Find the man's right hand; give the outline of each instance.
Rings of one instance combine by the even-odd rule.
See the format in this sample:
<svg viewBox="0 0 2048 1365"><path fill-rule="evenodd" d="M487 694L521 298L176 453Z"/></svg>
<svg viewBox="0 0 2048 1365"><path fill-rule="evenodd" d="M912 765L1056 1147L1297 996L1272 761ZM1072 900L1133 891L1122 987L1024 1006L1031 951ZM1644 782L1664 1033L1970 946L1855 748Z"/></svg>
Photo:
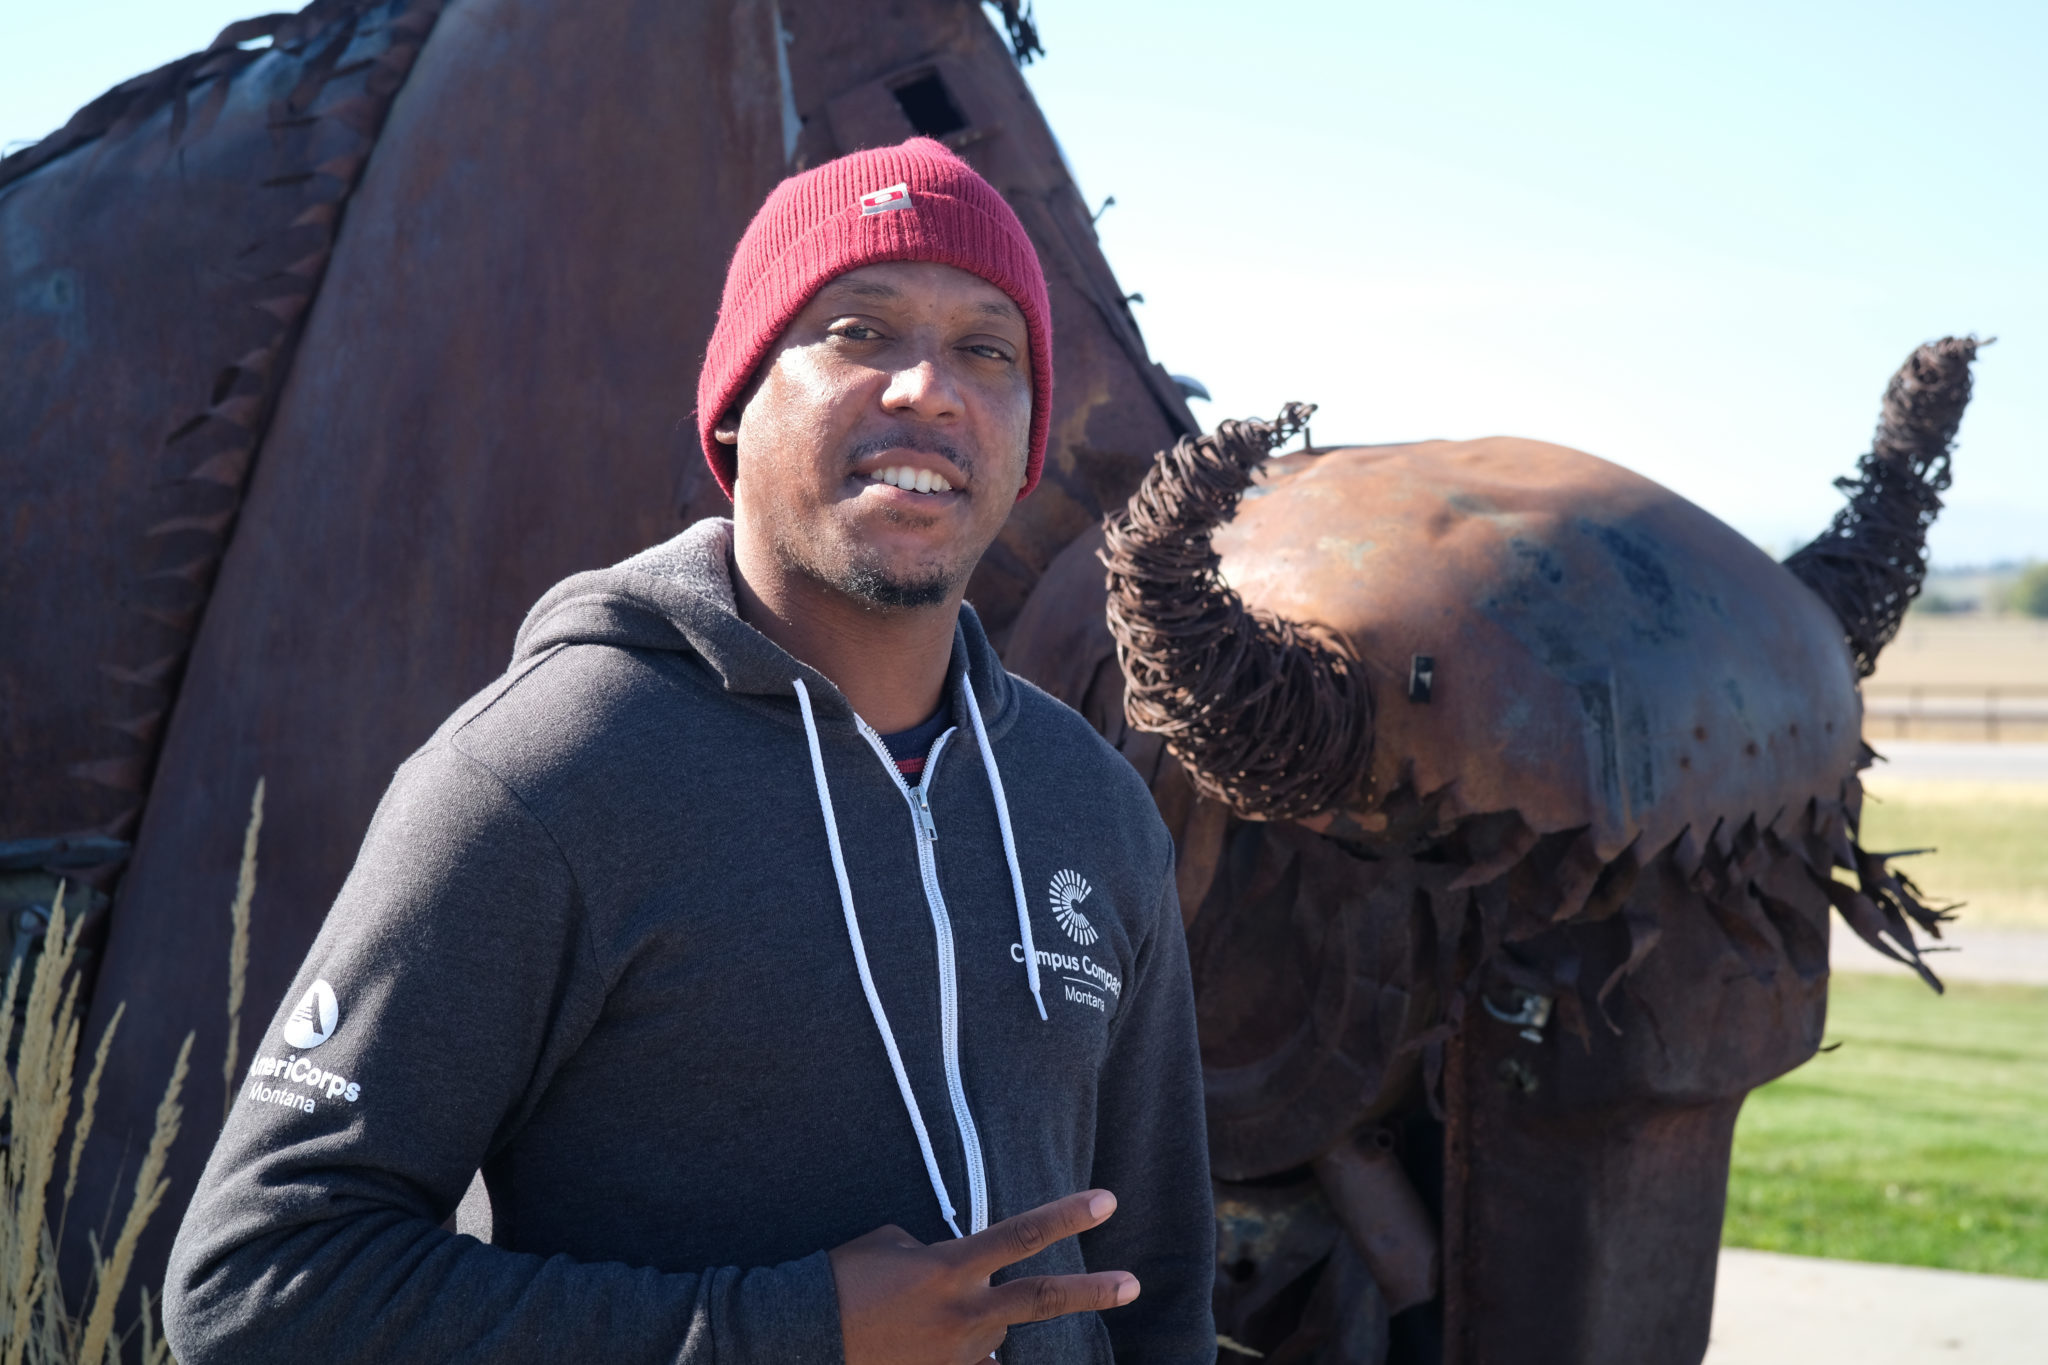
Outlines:
<svg viewBox="0 0 2048 1365"><path fill-rule="evenodd" d="M846 1365L973 1365L988 1358L1006 1337L1009 1325L1122 1306L1139 1296L1138 1280L1125 1271L1018 1278L991 1287L992 1273L1031 1256L1053 1243L1103 1224L1116 1209L1115 1197L1104 1189L1072 1194L990 1226L980 1233L927 1247L896 1226L886 1226L833 1249L829 1254L839 1302Z"/></svg>

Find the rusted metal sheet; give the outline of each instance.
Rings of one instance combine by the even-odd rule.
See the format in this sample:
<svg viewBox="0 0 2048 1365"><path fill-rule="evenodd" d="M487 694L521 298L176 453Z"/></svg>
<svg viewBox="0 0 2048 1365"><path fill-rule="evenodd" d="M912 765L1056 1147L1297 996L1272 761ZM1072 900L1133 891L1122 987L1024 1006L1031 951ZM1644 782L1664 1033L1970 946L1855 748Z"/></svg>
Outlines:
<svg viewBox="0 0 2048 1365"><path fill-rule="evenodd" d="M1438 1298L1441 1286L1441 1235L1437 1220L1425 1207L1399 1163L1395 1132L1385 1127L1365 1127L1319 1156L1313 1164L1317 1179L1345 1227L1393 1315Z"/></svg>
<svg viewBox="0 0 2048 1365"><path fill-rule="evenodd" d="M1255 1185L1217 1184L1218 1270L1214 1303L1219 1339L1218 1362L1259 1358L1300 1365L1374 1365L1387 1358L1391 1329L1386 1303L1367 1266L1317 1182L1305 1174L1294 1180Z"/></svg>
<svg viewBox="0 0 2048 1365"><path fill-rule="evenodd" d="M684 374L709 331L717 300L717 267L675 270L674 261L721 261L780 168L771 8L469 0L449 8L425 45L350 197L319 292L301 291L304 330L267 426L195 636L110 929L90 1031L120 1002L152 1028L122 1031L84 1165L89 1189L111 1189L136 1148L180 1038L196 1028L202 1057L222 1047L227 917L249 791L266 775L270 800L248 978L252 1037L313 937L392 770L465 696L501 669L520 615L549 582L669 534L678 461L689 455ZM263 171L262 128L251 137L207 151L229 176ZM207 1145L202 1138L173 1152L174 1200L193 1187ZM219 1113L221 1078L199 1067L188 1088L189 1112ZM176 1208L152 1226L148 1263L162 1264ZM157 353L130 335L128 364L146 370ZM196 274L212 257L176 262Z"/></svg>
<svg viewBox="0 0 2048 1365"><path fill-rule="evenodd" d="M1381 820L1375 798L1404 788L1435 803L1441 820L1513 809L1537 835L1584 828L1601 866L1633 844L1646 856L1687 832L1705 842L1719 825L1840 796L1840 782L1856 769L1861 741L1856 676L1829 610L1770 557L1718 519L1651 481L1604 460L1543 442L1499 438L1328 452L1271 475L1216 538L1226 577L1254 607L1331 627L1353 646L1379 699L1370 787L1350 817L1368 830ZM1427 694L1408 686L1418 657L1433 660Z"/></svg>
<svg viewBox="0 0 2048 1365"><path fill-rule="evenodd" d="M1456 871L1430 872L1404 862L1369 867L1301 827L1235 821L1222 839L1218 869L1188 933L1203 1051L1212 1168L1220 1179L1262 1178L1304 1165L1413 1096L1419 1054L1402 1046L1432 1024L1438 1012L1437 980L1415 966L1434 941L1434 924L1416 914L1432 877L1440 890Z"/></svg>
<svg viewBox="0 0 2048 1365"><path fill-rule="evenodd" d="M1650 863L1616 916L1600 923L1556 927L1499 950L1501 969L1482 969L1476 984L1484 999L1507 1006L1533 981L1605 976L1635 951L1622 926L1632 916L1654 917L1661 937L1606 1003L1609 1020L1575 1039L1559 1029L1539 1030L1540 1042L1478 1008L1450 1044L1443 1101L1447 1113L1445 1361L1455 1365L1598 1365L1608 1362L1698 1362L1707 1343L1733 1127L1745 1093L1808 1060L1821 1041L1826 995L1827 900L1807 872L1807 859L1826 867L1832 836L1809 828L1754 859L1760 883L1755 930L1773 941L1774 970L1756 972L1757 949L1731 935L1723 912L1668 853Z"/></svg>
<svg viewBox="0 0 2048 1365"><path fill-rule="evenodd" d="M132 840L194 634L238 511L256 448L330 254L340 218L388 107L439 9L438 0L392 0L317 17L280 16L231 26L209 50L122 85L43 142L0 162L0 353L8 359L0 406L6 453L7 551L0 564L0 754L0 840ZM103 885L120 860L117 849L99 864ZM274 40L260 52L237 46L261 36Z"/></svg>

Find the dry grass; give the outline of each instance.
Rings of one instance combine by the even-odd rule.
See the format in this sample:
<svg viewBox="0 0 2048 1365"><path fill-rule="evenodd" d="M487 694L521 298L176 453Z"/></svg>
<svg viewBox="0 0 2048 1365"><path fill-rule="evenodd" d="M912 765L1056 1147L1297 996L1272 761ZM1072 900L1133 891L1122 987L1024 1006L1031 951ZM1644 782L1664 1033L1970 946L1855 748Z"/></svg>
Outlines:
<svg viewBox="0 0 2048 1365"><path fill-rule="evenodd" d="M1908 616L1897 637L1882 654L1870 684L1882 689L1915 687L1975 687L2048 685L2048 620L2013 616L1928 616L1915 613Z"/></svg>
<svg viewBox="0 0 2048 1365"><path fill-rule="evenodd" d="M1970 926L2048 929L2048 784L2000 783L1891 778L1880 773L1867 775L1862 833L1866 847L1885 850L1933 849L1899 864L1925 891L1943 901L1964 901L1960 922Z"/></svg>
<svg viewBox="0 0 2048 1365"><path fill-rule="evenodd" d="M245 995L250 911L256 883L258 841L262 824L265 783L260 777L254 792L250 819L246 830L236 895L230 907L231 931L229 968L228 1028L224 1062L223 1124L237 1095L237 1078L240 1018Z"/></svg>
<svg viewBox="0 0 2048 1365"><path fill-rule="evenodd" d="M139 1236L164 1195L162 1168L181 1123L180 1095L193 1038L188 1034L162 1101L131 1206L117 1234L112 1256L102 1256L95 1238L90 1303L83 1319L71 1317L58 1273L56 1242L68 1214L81 1149L89 1133L105 1060L121 1011L109 1022L88 1075L72 1137L67 1175L53 1230L49 1215L49 1194L65 1129L71 1125L79 1035L77 953L80 926L69 921L60 892L30 981L17 1044L14 1035L22 969L17 961L0 993L0 1056L14 1048L12 1065L0 1069L0 1116L10 1139L0 1155L0 1365L102 1365L120 1352L114 1324ZM143 1365L163 1365L171 1357L155 1333L146 1289L140 1296Z"/></svg>
<svg viewBox="0 0 2048 1365"><path fill-rule="evenodd" d="M1896 639L1882 654L1876 674L1865 684L1866 732L1876 743L1901 738L1961 741L2048 741L2048 620L2011 616L1935 616L1910 614Z"/></svg>
<svg viewBox="0 0 2048 1365"><path fill-rule="evenodd" d="M160 1208L170 1184L163 1172L182 1125L181 1093L187 1077L194 1036L186 1035L161 1099L127 1210L107 1250L99 1236L91 1236L93 1263L85 1313L73 1318L59 1275L57 1253L76 1186L82 1150L92 1128L107 1057L126 1008L118 1005L98 1043L73 1122L74 1076L80 1041L77 960L80 926L69 921L60 888L23 1003L19 999L23 971L18 959L0 993L0 1120L7 1141L0 1149L0 1365L114 1365L132 1339L143 1365L174 1365L168 1346L156 1332L156 1306L147 1286L136 1289L136 1315L125 1329L115 1329L141 1235ZM230 1104L235 1091L236 1043L245 988L250 904L253 899L264 786L258 781L231 916L229 1035L226 1066ZM53 1225L49 1199L67 1126L72 1130L65 1178Z"/></svg>

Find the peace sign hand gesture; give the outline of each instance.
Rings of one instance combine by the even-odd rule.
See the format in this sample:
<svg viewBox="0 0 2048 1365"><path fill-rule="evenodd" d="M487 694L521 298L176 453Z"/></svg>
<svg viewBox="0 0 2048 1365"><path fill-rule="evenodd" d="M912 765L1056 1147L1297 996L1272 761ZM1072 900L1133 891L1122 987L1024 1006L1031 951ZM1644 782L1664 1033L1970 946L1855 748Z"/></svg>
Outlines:
<svg viewBox="0 0 2048 1365"><path fill-rule="evenodd" d="M1055 1242L1101 1225L1115 1212L1116 1198L1107 1190L1089 1190L1066 1196L1002 1221L968 1237L926 1247L896 1225L885 1226L831 1250L829 1257L837 1289L846 1365L969 1365L987 1359L1005 1338L1010 1325L1127 1305L1139 1295L1138 1280L1125 1271L1020 1278L992 1286L988 1279L997 1270L1030 1257Z"/></svg>

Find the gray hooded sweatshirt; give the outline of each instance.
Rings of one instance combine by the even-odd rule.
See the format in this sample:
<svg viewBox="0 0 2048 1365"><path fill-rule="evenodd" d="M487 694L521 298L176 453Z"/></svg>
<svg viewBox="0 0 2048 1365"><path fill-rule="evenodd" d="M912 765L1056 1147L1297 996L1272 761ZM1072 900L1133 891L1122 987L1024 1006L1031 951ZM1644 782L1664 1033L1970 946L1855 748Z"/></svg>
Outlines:
<svg viewBox="0 0 2048 1365"><path fill-rule="evenodd" d="M1126 1268L1144 1285L1134 1305L1011 1329L1005 1362L1212 1362L1213 1233L1192 998L1167 836L1140 779L1075 713L1003 670L970 608L962 608L945 699L954 720L912 786L834 686L741 621L733 605L729 522L709 521L615 568L566 579L531 611L507 674L462 708L395 775L348 880L260 1046L178 1235L164 1301L169 1341L181 1362L832 1362L844 1357L828 1249L889 1222L933 1243L1090 1186L1114 1190L1120 1209L1104 1227L1052 1246L1000 1276ZM442 1227L480 1167L493 1205L492 1245Z"/></svg>

